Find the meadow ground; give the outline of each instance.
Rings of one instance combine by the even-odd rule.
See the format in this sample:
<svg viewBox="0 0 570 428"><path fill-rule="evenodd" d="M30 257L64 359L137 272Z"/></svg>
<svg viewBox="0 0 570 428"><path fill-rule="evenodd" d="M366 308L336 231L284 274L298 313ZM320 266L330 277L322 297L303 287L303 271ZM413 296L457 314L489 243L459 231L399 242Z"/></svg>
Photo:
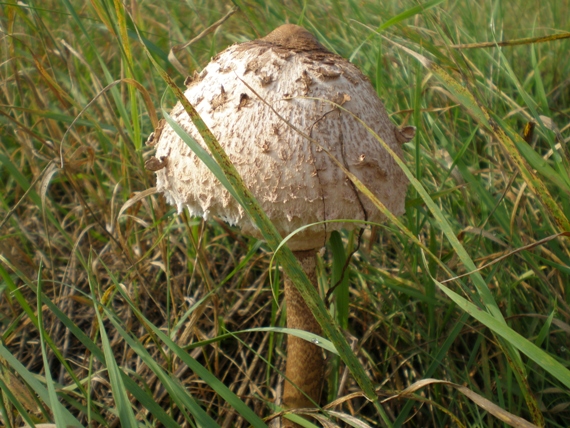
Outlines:
<svg viewBox="0 0 570 428"><path fill-rule="evenodd" d="M398 221L367 229L335 295L350 299L350 306L331 305L338 335L330 337L341 355L329 354L325 406L317 415L320 425L433 427L570 426L570 149L570 0L398 1L191 1L3 1L0 6L0 418L6 427L52 422L60 426L260 426L279 410L272 407L285 350L279 276L295 270L288 251L280 251L272 262L274 245L256 241L216 219L207 222L181 214L151 190L156 179L143 165L154 150L143 145L157 119L177 101L149 56L182 88L184 80L230 44L256 38L287 22L304 25L330 50L350 59L369 77L395 123L417 126L417 136L405 146L405 164L414 180L407 195L406 214ZM322 295L336 282L346 258L358 246L358 233L337 234L317 262ZM234 9L227 20L186 47L181 47Z"/></svg>

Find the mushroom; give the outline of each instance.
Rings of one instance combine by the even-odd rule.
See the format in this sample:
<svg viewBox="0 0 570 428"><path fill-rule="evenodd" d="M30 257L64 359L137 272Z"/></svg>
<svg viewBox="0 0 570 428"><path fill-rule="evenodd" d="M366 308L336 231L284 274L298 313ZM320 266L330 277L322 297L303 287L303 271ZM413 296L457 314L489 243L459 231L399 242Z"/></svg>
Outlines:
<svg viewBox="0 0 570 428"><path fill-rule="evenodd" d="M394 152L401 156L401 144L414 137L415 127L398 128L391 122L371 83L353 64L327 50L310 32L299 26L286 24L260 39L231 46L219 54L189 83L185 95L223 147L248 187L283 237L306 225L320 222L293 235L287 243L316 288L315 255L325 244L332 231L360 227L355 223L330 222L326 220L349 219L382 222L383 214L355 186L331 159L332 155L373 192L393 214L403 214L407 179L395 161L356 116L385 141ZM181 212L185 206L193 216L218 217L231 224L239 226L243 233L262 238L245 211L169 125L161 125L161 130L154 135L157 162L152 162L157 178L157 189ZM324 373L323 351L317 345L290 335L287 344L286 378L282 402L288 408L312 407L320 402ZM321 334L321 328L292 282L285 277L285 297L287 312L287 327ZM170 115L191 136L205 148L205 143L179 102Z"/></svg>

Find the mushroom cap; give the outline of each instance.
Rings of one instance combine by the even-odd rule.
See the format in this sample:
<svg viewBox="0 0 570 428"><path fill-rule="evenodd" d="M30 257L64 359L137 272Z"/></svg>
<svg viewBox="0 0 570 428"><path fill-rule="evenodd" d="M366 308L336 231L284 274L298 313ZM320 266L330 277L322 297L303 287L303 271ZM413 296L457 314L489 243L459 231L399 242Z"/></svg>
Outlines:
<svg viewBox="0 0 570 428"><path fill-rule="evenodd" d="M341 105L363 121L401 157L401 148L396 137L398 129L390 120L381 101L367 78L350 62L326 50L311 33L301 27L288 24L278 28L264 38L231 46L216 56L188 86L185 95L215 136L266 213L283 237L305 225L326 220L351 219L382 221L383 216L367 197L360 193L327 153L289 126L273 112L269 105L290 123L307 134L325 148L372 191L393 214L402 215L408 182L404 174L390 155L367 129L350 114L323 100L329 100ZM164 194L168 202L177 205L179 212L186 206L193 216L216 216L233 225L238 225L243 232L258 237L262 236L244 210L170 126L166 125L160 135L156 151L156 158L167 158L166 167L156 172L158 190ZM310 227L296 234L288 243L293 252L323 247L332 230L356 228L358 224L332 222ZM170 114L190 136L205 148L205 143L179 102Z"/></svg>

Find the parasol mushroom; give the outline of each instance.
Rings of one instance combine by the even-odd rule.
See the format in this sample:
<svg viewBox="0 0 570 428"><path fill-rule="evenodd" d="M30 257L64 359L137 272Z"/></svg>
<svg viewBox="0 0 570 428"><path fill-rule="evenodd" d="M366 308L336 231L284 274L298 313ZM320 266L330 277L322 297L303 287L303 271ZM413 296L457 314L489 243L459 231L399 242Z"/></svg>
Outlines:
<svg viewBox="0 0 570 428"><path fill-rule="evenodd" d="M299 26L288 24L279 27L264 38L231 46L216 56L188 85L185 95L223 147L248 187L283 237L308 224L338 219L382 221L384 216L352 183L326 152L330 153L371 190L393 214L403 214L407 179L392 157L361 123L339 105L361 119L401 157L401 143L413 139L415 128L398 129L391 121L369 80L350 62L328 51L310 32ZM260 238L261 234L242 208L170 126L162 124L149 138L156 147L156 156L147 161L148 168L157 172L157 190L181 211L186 207L192 215L207 218L215 216L240 227L243 233ZM287 344L286 379L282 403L288 408L312 407L320 401L324 372L324 360L320 346L290 335ZM354 229L358 224L333 222L311 226L294 235L287 243L316 288L315 253L324 246L331 232L342 228ZM285 277L285 297L287 312L287 327L321 334L321 328L291 281ZM204 141L179 102L170 115L190 135L205 148Z"/></svg>

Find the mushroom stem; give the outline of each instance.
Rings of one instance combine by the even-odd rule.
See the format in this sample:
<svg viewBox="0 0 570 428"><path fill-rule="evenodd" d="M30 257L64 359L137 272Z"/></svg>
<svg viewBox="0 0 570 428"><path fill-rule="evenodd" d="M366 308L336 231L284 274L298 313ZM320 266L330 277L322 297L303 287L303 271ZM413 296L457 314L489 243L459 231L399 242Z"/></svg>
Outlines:
<svg viewBox="0 0 570 428"><path fill-rule="evenodd" d="M288 336L287 343L286 379L284 387L283 403L286 408L298 408L315 407L315 403L319 404L322 388L324 369L324 361L322 349L314 344L294 336ZM284 287L287 312L287 327L306 331L321 335L322 331L320 326L292 281L286 275ZM315 288L317 288L315 249L307 251L294 251L293 253L302 265L304 271ZM284 426L298 426L294 424Z"/></svg>

